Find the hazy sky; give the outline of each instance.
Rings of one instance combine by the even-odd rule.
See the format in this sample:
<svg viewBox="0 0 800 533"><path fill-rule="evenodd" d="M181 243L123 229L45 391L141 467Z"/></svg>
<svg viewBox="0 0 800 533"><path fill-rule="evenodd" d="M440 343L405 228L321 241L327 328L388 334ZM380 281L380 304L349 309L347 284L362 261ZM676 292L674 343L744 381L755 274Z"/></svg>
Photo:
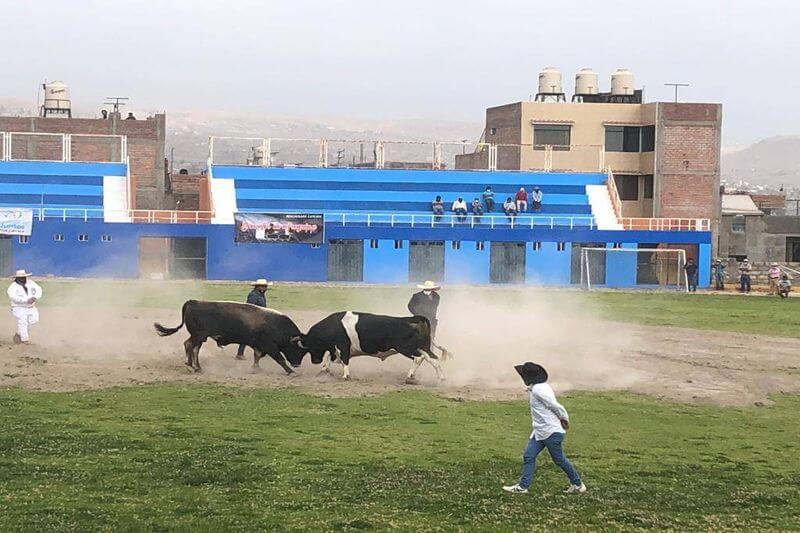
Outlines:
<svg viewBox="0 0 800 533"><path fill-rule="evenodd" d="M0 57L0 96L34 100L37 83L44 79L61 79L70 85L75 103L98 108L106 95L130 95L133 109L188 109L246 111L303 117L422 118L481 121L485 107L528 98L535 90L539 68L550 65L562 70L568 96L576 69L589 66L600 73L602 89L607 90L609 74L617 67L630 67L649 101L673 98L671 90L662 83L673 81L692 83L681 94L682 100L723 102L725 143L749 142L775 134L800 134L800 32L800 0L638 0L482 1L460 0L268 1L0 0L0 22L3 45Z"/></svg>

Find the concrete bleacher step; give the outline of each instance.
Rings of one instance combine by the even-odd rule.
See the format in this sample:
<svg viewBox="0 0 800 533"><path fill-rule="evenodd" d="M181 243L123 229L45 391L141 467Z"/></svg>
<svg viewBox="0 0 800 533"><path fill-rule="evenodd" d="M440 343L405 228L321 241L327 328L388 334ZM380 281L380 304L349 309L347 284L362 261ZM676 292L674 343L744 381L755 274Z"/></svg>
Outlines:
<svg viewBox="0 0 800 533"><path fill-rule="evenodd" d="M130 222L131 220L128 214L129 205L128 179L124 176L105 176L103 179L103 198L104 220L107 222Z"/></svg>
<svg viewBox="0 0 800 533"><path fill-rule="evenodd" d="M623 226L619 222L614 211L614 208L606 185L586 185L586 191L591 207L592 214L595 218L598 229L603 230L622 230Z"/></svg>

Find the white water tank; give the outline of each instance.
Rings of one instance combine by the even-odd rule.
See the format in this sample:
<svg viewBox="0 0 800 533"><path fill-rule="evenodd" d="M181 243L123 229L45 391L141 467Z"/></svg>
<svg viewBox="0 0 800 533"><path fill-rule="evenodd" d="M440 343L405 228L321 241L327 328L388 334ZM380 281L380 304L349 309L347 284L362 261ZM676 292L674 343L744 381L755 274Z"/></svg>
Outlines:
<svg viewBox="0 0 800 533"><path fill-rule="evenodd" d="M619 68L611 76L611 96L633 95L635 90L633 73L629 70L625 68Z"/></svg>
<svg viewBox="0 0 800 533"><path fill-rule="evenodd" d="M71 109L71 103L69 89L67 85L60 81L54 81L43 84L44 94L44 102L43 106L46 111L61 112L69 112Z"/></svg>
<svg viewBox="0 0 800 533"><path fill-rule="evenodd" d="M599 91L599 81L598 74L590 68L582 68L575 76L575 95L578 96L597 95Z"/></svg>
<svg viewBox="0 0 800 533"><path fill-rule="evenodd" d="M542 95L554 95L563 93L562 86L562 77L560 71L553 67L546 67L539 73L538 82L538 93Z"/></svg>

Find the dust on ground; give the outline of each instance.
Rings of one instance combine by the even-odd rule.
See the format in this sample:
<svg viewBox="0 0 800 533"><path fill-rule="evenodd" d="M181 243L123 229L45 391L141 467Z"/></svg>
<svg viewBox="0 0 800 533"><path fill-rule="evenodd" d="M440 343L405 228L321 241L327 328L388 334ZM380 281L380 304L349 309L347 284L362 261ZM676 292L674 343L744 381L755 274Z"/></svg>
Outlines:
<svg viewBox="0 0 800 533"><path fill-rule="evenodd" d="M800 339L778 338L734 333L633 325L592 319L580 310L554 308L551 302L476 302L469 295L455 296L443 308L438 340L456 355L444 365L448 380L439 384L432 368L424 364L418 372L419 386L403 384L412 362L399 354L382 361L368 357L357 357L351 363L352 382L341 381L341 366L333 365L333 375L322 375L307 357L296 374L288 377L270 358L261 360L262 372L251 371L252 353L248 348L246 361L234 360L235 345L222 349L207 341L199 354L204 373L192 374L184 365L185 329L168 338L157 337L152 326L155 320L171 327L180 321L178 309L127 309L56 306L41 309L42 321L32 329L33 344L16 346L9 342L15 326L9 312L0 315L0 386L62 391L169 382L217 383L267 387L290 386L318 395L335 396L369 395L410 388L429 390L446 396L469 399L519 399L525 392L512 365L532 359L547 366L555 390L626 390L679 401L740 405L767 402L770 393L800 393ZM288 313L304 331L328 312L298 311Z"/></svg>

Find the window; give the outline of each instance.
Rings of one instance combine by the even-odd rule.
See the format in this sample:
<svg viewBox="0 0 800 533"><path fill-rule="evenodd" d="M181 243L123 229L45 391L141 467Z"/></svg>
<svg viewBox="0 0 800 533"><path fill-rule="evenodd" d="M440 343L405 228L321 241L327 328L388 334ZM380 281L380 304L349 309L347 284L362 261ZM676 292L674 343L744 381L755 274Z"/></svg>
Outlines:
<svg viewBox="0 0 800 533"><path fill-rule="evenodd" d="M541 124L534 124L534 150L544 150L546 145L552 145L554 150L568 151L571 141L571 125Z"/></svg>
<svg viewBox="0 0 800 533"><path fill-rule="evenodd" d="M565 243L563 242L558 242L557 245L557 251L565 251Z"/></svg>
<svg viewBox="0 0 800 533"><path fill-rule="evenodd" d="M491 127L493 128L490 128L489 133L491 135L495 135L497 133L497 129L495 127Z"/></svg>
<svg viewBox="0 0 800 533"><path fill-rule="evenodd" d="M615 178L619 194L621 200L626 201L637 201L639 198L639 175L617 175Z"/></svg>
<svg viewBox="0 0 800 533"><path fill-rule="evenodd" d="M22 235L18 237L18 242L21 244L28 244L29 242L29 236Z"/></svg>
<svg viewBox="0 0 800 533"><path fill-rule="evenodd" d="M537 251L541 250L541 242L533 242L532 245L532 249L533 251Z"/></svg>
<svg viewBox="0 0 800 533"><path fill-rule="evenodd" d="M605 150L611 152L649 152L654 150L655 136L655 126L623 126L609 125L605 127Z"/></svg>
<svg viewBox="0 0 800 533"><path fill-rule="evenodd" d="M484 242L482 241L477 241L476 244L476 250L479 251L483 251L485 247Z"/></svg>
<svg viewBox="0 0 800 533"><path fill-rule="evenodd" d="M653 199L654 185L654 175L643 175L643 199Z"/></svg>
<svg viewBox="0 0 800 533"><path fill-rule="evenodd" d="M460 250L460 241L452 241L451 245L453 250Z"/></svg>
<svg viewBox="0 0 800 533"><path fill-rule="evenodd" d="M78 241L81 242L88 242L89 239L87 234L79 234L78 237Z"/></svg>
<svg viewBox="0 0 800 533"><path fill-rule="evenodd" d="M403 241L401 240L395 240L394 243L394 249L402 249L403 247Z"/></svg>
<svg viewBox="0 0 800 533"><path fill-rule="evenodd" d="M613 243L612 244L612 248L615 249L620 249L621 247L621 243L617 242Z"/></svg>
<svg viewBox="0 0 800 533"><path fill-rule="evenodd" d="M742 215L738 215L733 217L731 224L731 231L735 233L744 233L746 229L746 217Z"/></svg>
<svg viewBox="0 0 800 533"><path fill-rule="evenodd" d="M655 145L655 126L643 126L641 129L641 152L650 152L654 151Z"/></svg>
<svg viewBox="0 0 800 533"><path fill-rule="evenodd" d="M59 242L63 242L64 240L64 235L62 234L54 234L54 241Z"/></svg>
<svg viewBox="0 0 800 533"><path fill-rule="evenodd" d="M312 249L317 249L321 248L321 244L319 243L312 243L311 246Z"/></svg>
<svg viewBox="0 0 800 533"><path fill-rule="evenodd" d="M112 236L110 235L105 234L101 235L101 242L112 242Z"/></svg>
<svg viewBox="0 0 800 533"><path fill-rule="evenodd" d="M377 249L378 247L378 240L376 239L371 239L369 244L371 249Z"/></svg>

